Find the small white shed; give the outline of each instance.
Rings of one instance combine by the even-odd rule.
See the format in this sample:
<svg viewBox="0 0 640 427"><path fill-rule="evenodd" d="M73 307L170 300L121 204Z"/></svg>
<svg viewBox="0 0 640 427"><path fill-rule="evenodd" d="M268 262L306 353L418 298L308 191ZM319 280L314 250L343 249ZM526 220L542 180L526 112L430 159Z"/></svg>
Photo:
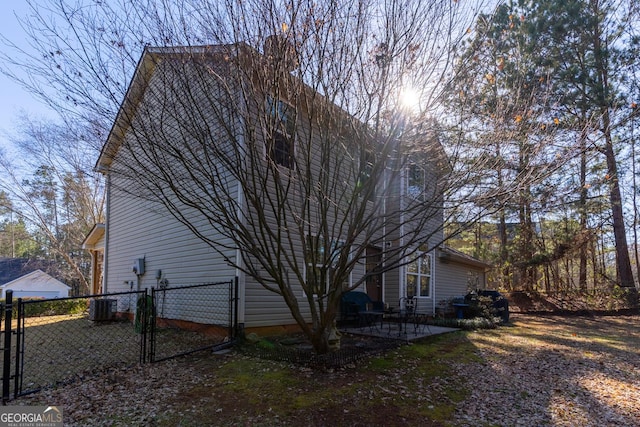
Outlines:
<svg viewBox="0 0 640 427"><path fill-rule="evenodd" d="M61 298L68 297L70 288L69 286L40 270L36 270L4 284L0 286L1 292L0 298L5 299L6 293L9 289L13 291L13 298Z"/></svg>

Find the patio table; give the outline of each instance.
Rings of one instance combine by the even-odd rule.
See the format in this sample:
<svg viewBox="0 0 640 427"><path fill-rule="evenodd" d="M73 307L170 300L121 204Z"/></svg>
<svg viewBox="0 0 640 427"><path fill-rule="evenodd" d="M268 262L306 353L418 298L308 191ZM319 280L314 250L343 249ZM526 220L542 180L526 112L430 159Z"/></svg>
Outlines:
<svg viewBox="0 0 640 427"><path fill-rule="evenodd" d="M382 329L384 315L384 311L374 311L368 310L366 311L362 311L358 313L359 321L360 325L363 326L375 327L377 329L378 321Z"/></svg>
<svg viewBox="0 0 640 427"><path fill-rule="evenodd" d="M390 321L388 323L389 327L388 329L389 335L391 332L391 326L394 322L398 324L398 335L401 335L403 331L403 322L405 325L405 331L406 329L406 325L408 318L405 310L398 310L390 309L384 311L383 322L385 318Z"/></svg>

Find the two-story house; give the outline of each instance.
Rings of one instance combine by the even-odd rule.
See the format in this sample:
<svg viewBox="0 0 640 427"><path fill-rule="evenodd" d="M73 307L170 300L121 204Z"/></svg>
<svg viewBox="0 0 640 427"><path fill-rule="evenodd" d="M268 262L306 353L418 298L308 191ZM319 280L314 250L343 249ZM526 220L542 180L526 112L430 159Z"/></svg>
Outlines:
<svg viewBox="0 0 640 427"><path fill-rule="evenodd" d="M107 219L98 239L87 239L86 249L101 250L102 271L94 274L105 294L157 286L161 282L174 286L238 279L239 289L238 319L245 329L287 328L313 316L314 304L341 297L328 292L330 281L340 280L340 290L356 288L367 292L371 298L397 307L402 296L418 296L423 310L434 314L439 300L465 294L470 281L483 288L486 265L438 247L442 239L442 202L430 200L431 212L425 220L418 206L435 193L428 190L438 174L433 165L404 162L401 168L388 166L393 152L342 109L291 74L295 61L272 50L261 53L244 44L182 48L146 48L95 168L107 176ZM144 260L144 275L132 271L132 263ZM276 287L278 281L288 284L286 292ZM377 149L389 151L378 157ZM366 180L380 179L375 186Z"/></svg>

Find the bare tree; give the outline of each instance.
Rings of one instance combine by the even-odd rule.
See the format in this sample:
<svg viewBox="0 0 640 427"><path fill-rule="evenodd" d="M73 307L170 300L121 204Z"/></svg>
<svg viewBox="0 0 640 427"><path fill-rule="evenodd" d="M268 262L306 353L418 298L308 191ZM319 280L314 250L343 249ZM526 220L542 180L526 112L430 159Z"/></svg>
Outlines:
<svg viewBox="0 0 640 427"><path fill-rule="evenodd" d="M15 137L14 144L20 160L16 159L16 154L0 153L0 169L2 173L0 187L14 202L13 208L19 213L21 218L38 236L46 257L68 266L71 272L62 275L70 284L74 284L79 292L89 291L84 264L86 264L81 247L82 240L94 224L103 221L104 194L102 177L92 171L93 151L86 152L88 147L96 141L91 129L65 126L23 118L21 123L19 136Z"/></svg>
<svg viewBox="0 0 640 427"><path fill-rule="evenodd" d="M106 130L124 94L123 76L129 76L139 56L143 55L99 163L110 174L114 188L137 197L148 195L233 265L285 300L294 318L319 352L327 352L342 292L362 285L367 275L349 283L350 271L366 262L366 249L373 245L387 248L381 269L390 270L410 261L419 252L441 244L445 199L452 211L465 203L452 197L466 175L448 164L435 117L440 114L438 103L443 84L451 78L450 62L477 11L452 1L256 1L252 2L222 1L131 2L124 0L111 8L105 2L72 7L62 0L51 4L51 9L35 8L29 22L37 54L7 61L44 77L64 95L58 99L47 90L33 89L53 105L64 105L65 111L96 118ZM420 103L410 109L401 104L400 95L412 87ZM54 11L69 31L51 24L43 14ZM311 322L306 319L296 290L302 288ZM400 196L401 181L411 188L411 197ZM233 262L227 253L238 249L242 262Z"/></svg>

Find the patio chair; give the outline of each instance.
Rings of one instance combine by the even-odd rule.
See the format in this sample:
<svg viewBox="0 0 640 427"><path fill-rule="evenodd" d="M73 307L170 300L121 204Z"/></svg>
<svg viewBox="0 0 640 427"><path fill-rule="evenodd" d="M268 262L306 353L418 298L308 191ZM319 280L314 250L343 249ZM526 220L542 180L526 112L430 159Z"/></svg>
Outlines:
<svg viewBox="0 0 640 427"><path fill-rule="evenodd" d="M366 293L357 291L351 291L343 294L341 300L341 321L345 322L354 321L358 327L369 326L370 329L375 326L377 328L378 323L382 323L384 308L384 303L379 301L373 301Z"/></svg>
<svg viewBox="0 0 640 427"><path fill-rule="evenodd" d="M401 309L404 307L405 316L404 321L406 334L406 327L409 323L413 324L414 330L414 334L423 333L426 329L431 334L430 328L427 322L428 320L428 315L426 309L424 310L419 305L420 299L414 296L415 297L402 297L400 303Z"/></svg>

